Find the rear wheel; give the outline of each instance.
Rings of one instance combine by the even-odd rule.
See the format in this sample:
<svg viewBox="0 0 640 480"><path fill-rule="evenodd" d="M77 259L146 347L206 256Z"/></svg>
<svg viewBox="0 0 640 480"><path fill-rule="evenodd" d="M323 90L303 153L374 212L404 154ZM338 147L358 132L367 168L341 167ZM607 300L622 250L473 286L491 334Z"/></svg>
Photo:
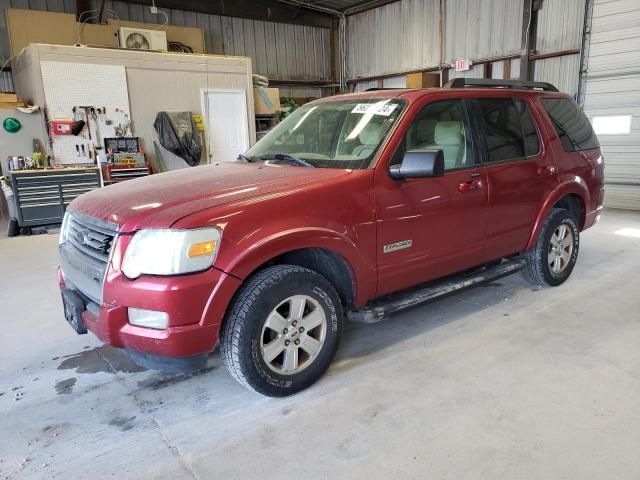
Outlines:
<svg viewBox="0 0 640 480"><path fill-rule="evenodd" d="M525 275L533 284L555 286L562 284L570 275L576 263L579 247L579 231L576 220L567 209L553 209L545 221L535 246L523 255L526 262L524 270Z"/></svg>
<svg viewBox="0 0 640 480"><path fill-rule="evenodd" d="M259 393L270 396L286 396L307 388L321 377L330 365L337 349L342 326L342 310L339 298L332 285L322 276L308 269L290 265L280 265L267 268L251 278L236 296L226 320L221 339L221 349L224 361L231 374L242 384Z"/></svg>

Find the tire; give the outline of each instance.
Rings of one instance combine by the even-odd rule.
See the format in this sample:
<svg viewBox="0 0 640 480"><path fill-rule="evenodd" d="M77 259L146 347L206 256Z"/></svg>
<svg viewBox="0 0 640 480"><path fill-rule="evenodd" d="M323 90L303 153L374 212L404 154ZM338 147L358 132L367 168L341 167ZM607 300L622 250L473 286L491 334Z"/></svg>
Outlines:
<svg viewBox="0 0 640 480"><path fill-rule="evenodd" d="M545 221L537 241L533 248L524 254L525 264L523 272L528 280L535 285L544 286L557 286L565 282L570 275L576 263L579 250L579 230L577 222L572 213L565 209L554 208Z"/></svg>
<svg viewBox="0 0 640 480"><path fill-rule="evenodd" d="M221 331L221 351L224 363L233 377L244 386L256 392L267 396L276 397L291 395L309 387L325 373L333 359L337 350L342 330L343 312L338 294L326 278L309 269L291 265L277 265L262 270L249 279L240 290L233 301Z"/></svg>

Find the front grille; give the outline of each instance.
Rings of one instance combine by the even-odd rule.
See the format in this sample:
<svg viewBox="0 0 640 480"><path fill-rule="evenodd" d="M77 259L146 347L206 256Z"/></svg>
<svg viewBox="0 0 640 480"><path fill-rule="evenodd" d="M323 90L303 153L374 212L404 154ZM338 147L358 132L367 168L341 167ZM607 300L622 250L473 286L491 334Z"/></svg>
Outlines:
<svg viewBox="0 0 640 480"><path fill-rule="evenodd" d="M79 255L87 256L90 261L96 261L102 264L108 263L109 256L115 236L115 232L106 228L100 226L88 219L75 214L71 214L69 220L67 240Z"/></svg>
<svg viewBox="0 0 640 480"><path fill-rule="evenodd" d="M110 223L68 210L68 216L63 234L65 240L60 246L60 261L65 280L69 287L75 289L99 305L102 303L102 287L111 252L117 233L117 225Z"/></svg>

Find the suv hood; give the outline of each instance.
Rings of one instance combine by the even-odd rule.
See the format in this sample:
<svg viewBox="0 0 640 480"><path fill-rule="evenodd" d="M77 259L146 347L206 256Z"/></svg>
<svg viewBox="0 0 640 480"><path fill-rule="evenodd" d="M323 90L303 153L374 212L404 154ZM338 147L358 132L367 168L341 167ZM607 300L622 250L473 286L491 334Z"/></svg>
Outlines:
<svg viewBox="0 0 640 480"><path fill-rule="evenodd" d="M128 181L92 191L82 195L69 205L75 211L116 224L121 232L131 232L143 228L168 228L181 218L205 209L254 197L269 195L280 191L326 180L348 174L350 170L313 168L256 163L228 162L173 171Z"/></svg>

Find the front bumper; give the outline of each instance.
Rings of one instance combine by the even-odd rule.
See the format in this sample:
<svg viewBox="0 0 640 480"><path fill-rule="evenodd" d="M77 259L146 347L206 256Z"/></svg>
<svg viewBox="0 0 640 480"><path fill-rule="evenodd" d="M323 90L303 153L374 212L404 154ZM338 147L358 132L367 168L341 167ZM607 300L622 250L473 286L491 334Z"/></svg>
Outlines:
<svg viewBox="0 0 640 480"><path fill-rule="evenodd" d="M240 284L240 280L221 271L212 268L202 273L170 277L144 277L131 281L119 272L111 270L106 275L102 305L97 305L80 292L88 306L80 315L88 330L95 334L100 340L112 346L161 357L191 357L207 353L215 348L221 323L229 303ZM128 307L162 311L169 314L169 327L163 331L131 325L128 321ZM62 290L69 288L74 290L75 286L66 284L62 269L58 269L58 280Z"/></svg>

